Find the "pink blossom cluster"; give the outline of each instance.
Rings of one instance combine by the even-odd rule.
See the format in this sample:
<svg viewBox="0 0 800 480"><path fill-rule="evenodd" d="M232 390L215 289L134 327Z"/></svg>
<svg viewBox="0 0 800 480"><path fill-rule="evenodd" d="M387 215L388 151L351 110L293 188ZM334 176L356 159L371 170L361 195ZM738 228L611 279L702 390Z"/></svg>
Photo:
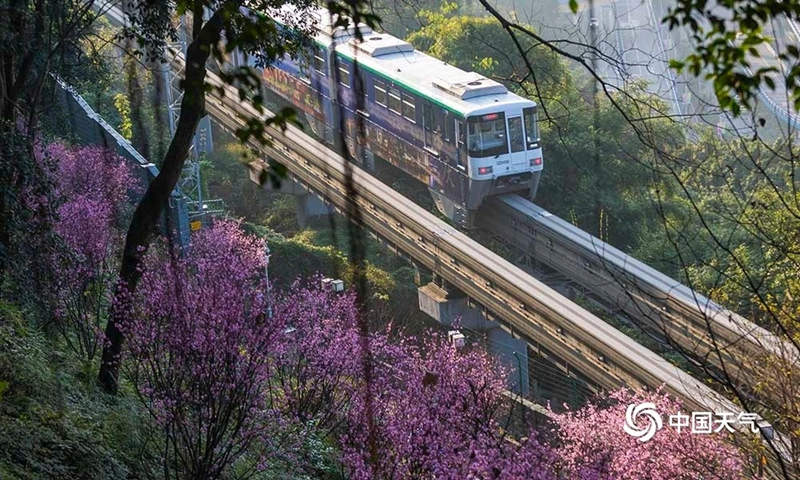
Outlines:
<svg viewBox="0 0 800 480"><path fill-rule="evenodd" d="M476 350L461 352L436 334L422 345L414 345L402 339L389 340L389 332L371 332L364 339L358 326L358 315L354 293L334 294L321 288L313 280L309 283L297 283L276 301L275 316L285 328L284 346L277 360L279 371L272 377L281 395L284 418L300 433L303 425L311 424L339 443L342 462L352 478L503 478L550 479L554 457L533 437L519 445L509 442L500 425L503 418L505 372L483 352ZM368 382L364 374L365 362L369 363L370 377Z"/></svg>
<svg viewBox="0 0 800 480"><path fill-rule="evenodd" d="M254 441L262 438L268 425L274 423L268 389L273 357L280 345L281 324L268 318L268 301L264 270L266 264L263 241L243 233L237 223L221 221L194 234L191 250L180 258L150 254L140 285L133 297L117 300L128 302L129 319L121 325L128 344L127 373L156 421L168 438L168 451L174 455L168 463L175 464L190 478L215 478Z"/></svg>
<svg viewBox="0 0 800 480"><path fill-rule="evenodd" d="M521 444L506 436L501 423L506 417L507 398L502 394L506 384L506 374L482 351L475 350L461 351L439 336L434 335L419 347L407 345L388 363L377 364L372 385L362 385L349 412L349 427L342 437L343 461L350 468L353 479L400 479L423 478L458 479L472 478L525 479L539 480L555 478L552 472L553 455L532 435Z"/></svg>
<svg viewBox="0 0 800 480"><path fill-rule="evenodd" d="M106 149L95 147L71 148L61 143L52 143L37 154L42 164L50 166L56 204L54 230L61 242L52 255L51 263L57 282L54 286L55 318L67 342L80 355L90 360L97 351L107 308L117 273L116 263L121 243L120 224L129 208L128 194L141 188L124 159Z"/></svg>
<svg viewBox="0 0 800 480"><path fill-rule="evenodd" d="M655 403L656 411L665 416L678 413L682 405L662 392L636 392L624 389L609 393L577 410L553 415L559 427L554 433L558 437L559 445L556 451L562 471L569 478L584 480L607 480L626 479L649 480L687 480L699 478L706 479L731 480L743 478L743 467L740 453L728 443L722 434L693 434L687 428L680 432L671 428L661 428L653 438L645 442L623 432L622 427L628 406L648 402Z"/></svg>
<svg viewBox="0 0 800 480"><path fill-rule="evenodd" d="M78 147L74 148L58 142L48 144L44 151L45 156L56 160L56 169L55 176L57 192L65 199L69 199L77 195L84 195L97 199L104 199L117 210L123 208L129 192L138 191L141 187L124 158L105 148L94 146Z"/></svg>

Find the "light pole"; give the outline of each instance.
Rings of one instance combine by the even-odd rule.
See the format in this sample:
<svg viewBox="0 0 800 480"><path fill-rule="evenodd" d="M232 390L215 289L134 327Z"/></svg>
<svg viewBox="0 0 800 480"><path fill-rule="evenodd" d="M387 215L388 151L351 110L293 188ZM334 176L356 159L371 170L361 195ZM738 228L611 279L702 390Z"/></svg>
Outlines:
<svg viewBox="0 0 800 480"><path fill-rule="evenodd" d="M273 314L272 310L271 287L269 279L268 268L270 257L270 250L267 242L265 242L264 247L264 251L265 263L264 270L266 285L267 309L267 313L268 319L271 319Z"/></svg>

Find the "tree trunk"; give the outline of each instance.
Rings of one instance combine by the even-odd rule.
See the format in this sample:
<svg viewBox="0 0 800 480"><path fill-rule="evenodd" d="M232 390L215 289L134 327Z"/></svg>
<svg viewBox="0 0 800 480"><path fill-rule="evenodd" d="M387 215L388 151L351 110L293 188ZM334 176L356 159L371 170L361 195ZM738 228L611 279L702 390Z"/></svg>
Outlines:
<svg viewBox="0 0 800 480"><path fill-rule="evenodd" d="M141 277L141 265L143 257L156 231L158 221L179 179L192 142L196 128L205 111L205 88L206 66L212 47L219 39L222 28L222 15L217 11L206 23L188 46L186 54L186 64L183 84L184 92L177 127L166 153L160 172L150 184L135 211L126 235L119 280L115 290L116 298L122 293L133 294ZM119 360L124 338L119 328L120 323L128 313L125 304L114 302L105 331L106 339L97 382L109 393L116 394L118 386Z"/></svg>

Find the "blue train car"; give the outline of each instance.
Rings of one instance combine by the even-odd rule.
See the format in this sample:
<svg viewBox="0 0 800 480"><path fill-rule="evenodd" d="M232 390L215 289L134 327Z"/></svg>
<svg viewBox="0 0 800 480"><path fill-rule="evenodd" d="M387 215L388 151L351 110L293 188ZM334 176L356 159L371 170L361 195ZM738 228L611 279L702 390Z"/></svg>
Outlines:
<svg viewBox="0 0 800 480"><path fill-rule="evenodd" d="M516 192L534 198L543 166L535 103L508 91L503 85L474 72L466 72L416 50L409 43L385 33L378 33L363 25L358 26L364 40L356 40L355 28L334 27L327 10L319 9L307 18L314 35L313 44L298 58L285 57L262 71L265 86L304 112L316 134L333 144L343 124L347 145L354 154L356 119L362 120L365 148L359 152L361 160L378 156L427 185L439 210L460 225L469 227L474 214L487 196ZM274 12L273 17L280 23L287 10ZM356 96L360 90L364 96L359 108Z"/></svg>

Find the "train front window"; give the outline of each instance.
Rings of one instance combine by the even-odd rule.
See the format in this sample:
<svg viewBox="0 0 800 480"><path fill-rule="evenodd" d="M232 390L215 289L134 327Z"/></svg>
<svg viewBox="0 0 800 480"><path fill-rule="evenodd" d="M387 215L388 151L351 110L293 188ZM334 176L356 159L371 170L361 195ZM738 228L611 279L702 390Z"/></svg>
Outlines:
<svg viewBox="0 0 800 480"><path fill-rule="evenodd" d="M511 153L519 152L524 150L522 123L522 119L518 116L508 118L509 137L511 146Z"/></svg>
<svg viewBox="0 0 800 480"><path fill-rule="evenodd" d="M467 144L470 157L479 158L499 155L508 153L508 147L504 113L500 112L474 117L467 118L468 126L468 133Z"/></svg>
<svg viewBox="0 0 800 480"><path fill-rule="evenodd" d="M523 113L525 128L527 149L530 150L539 147L539 134L535 108L532 107L523 109Z"/></svg>

